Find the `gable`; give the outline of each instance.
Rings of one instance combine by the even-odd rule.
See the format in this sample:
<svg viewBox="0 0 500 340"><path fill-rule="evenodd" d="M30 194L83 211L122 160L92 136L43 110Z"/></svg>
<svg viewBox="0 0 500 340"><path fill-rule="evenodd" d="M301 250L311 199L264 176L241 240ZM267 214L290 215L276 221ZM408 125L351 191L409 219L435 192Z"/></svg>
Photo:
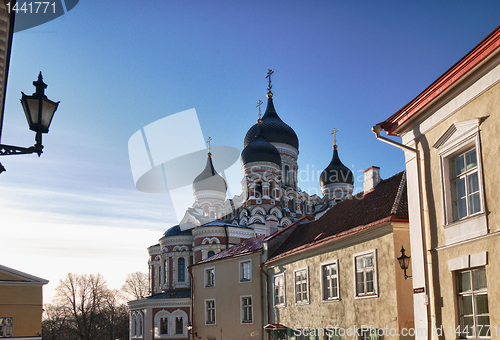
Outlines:
<svg viewBox="0 0 500 340"><path fill-rule="evenodd" d="M29 274L22 272L6 266L0 265L0 281L11 281L24 282L44 285L48 283L49 281Z"/></svg>
<svg viewBox="0 0 500 340"><path fill-rule="evenodd" d="M458 140L462 140L466 138L472 132L476 132L478 131L481 118L476 118L471 120L460 122L453 123L441 137L437 141L433 146L436 149L446 150L449 146L454 146Z"/></svg>

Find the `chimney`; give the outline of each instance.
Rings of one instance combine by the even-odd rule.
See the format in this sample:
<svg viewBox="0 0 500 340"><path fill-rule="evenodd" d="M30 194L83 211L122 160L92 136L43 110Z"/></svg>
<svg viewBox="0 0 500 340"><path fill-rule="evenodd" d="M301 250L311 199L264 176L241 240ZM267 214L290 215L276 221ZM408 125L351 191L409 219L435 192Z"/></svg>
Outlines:
<svg viewBox="0 0 500 340"><path fill-rule="evenodd" d="M380 174L380 167L372 166L371 167L365 170L364 171L364 177L363 188L365 193L375 188L377 184L381 181Z"/></svg>
<svg viewBox="0 0 500 340"><path fill-rule="evenodd" d="M279 221L275 221L271 219L272 220L267 220L265 226L266 224L266 232L265 236L269 236L277 232L278 230L278 226L277 228L278 222Z"/></svg>

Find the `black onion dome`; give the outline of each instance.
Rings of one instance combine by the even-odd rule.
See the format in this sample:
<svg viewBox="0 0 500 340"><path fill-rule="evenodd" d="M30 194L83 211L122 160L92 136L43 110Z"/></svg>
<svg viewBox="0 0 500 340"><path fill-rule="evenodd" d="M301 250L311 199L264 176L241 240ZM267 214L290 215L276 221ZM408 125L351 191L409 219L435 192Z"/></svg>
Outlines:
<svg viewBox="0 0 500 340"><path fill-rule="evenodd" d="M193 183L193 191L207 190L216 191L226 193L227 187L225 180L220 176L214 168L211 157L211 155L209 152L206 166L202 173L196 177Z"/></svg>
<svg viewBox="0 0 500 340"><path fill-rule="evenodd" d="M191 235L191 230L181 230L179 225L175 225L167 230L164 234L163 236L166 237L170 236L187 235Z"/></svg>
<svg viewBox="0 0 500 340"><path fill-rule="evenodd" d="M323 171L320 177L320 182L321 186L323 186L334 183L345 183L353 185L354 181L354 176L351 170L342 163L339 158L337 149L334 149L333 156L331 161L327 168Z"/></svg>
<svg viewBox="0 0 500 340"><path fill-rule="evenodd" d="M262 118L262 133L265 139L270 143L282 143L290 145L294 147L298 150L299 145L298 138L294 130L290 126L283 122L276 112L273 103L272 97L268 99L266 111ZM244 142L244 146L246 147L254 140L257 133L257 128L258 124L254 124L247 132Z"/></svg>
<svg viewBox="0 0 500 340"><path fill-rule="evenodd" d="M281 157L279 152L276 147L269 143L263 135L263 130L259 124L256 124L255 135L252 140L244 149L241 154L241 158L244 165L253 162L261 162L265 161L274 163L281 167Z"/></svg>

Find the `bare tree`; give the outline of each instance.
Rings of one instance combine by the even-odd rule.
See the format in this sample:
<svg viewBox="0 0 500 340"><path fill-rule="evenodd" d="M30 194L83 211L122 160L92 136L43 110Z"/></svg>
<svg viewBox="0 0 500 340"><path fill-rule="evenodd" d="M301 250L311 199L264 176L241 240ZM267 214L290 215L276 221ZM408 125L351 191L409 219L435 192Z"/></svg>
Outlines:
<svg viewBox="0 0 500 340"><path fill-rule="evenodd" d="M70 273L61 281L56 289L56 295L52 305L46 305L42 327L44 340L112 340L119 339L128 340L128 331L129 315L127 306L123 303L119 291L109 289L104 279L100 274L94 275L78 275Z"/></svg>
<svg viewBox="0 0 500 340"><path fill-rule="evenodd" d="M121 289L126 295L128 300L136 300L144 298L149 295L148 276L146 273L140 272L138 271L127 275L125 282Z"/></svg>

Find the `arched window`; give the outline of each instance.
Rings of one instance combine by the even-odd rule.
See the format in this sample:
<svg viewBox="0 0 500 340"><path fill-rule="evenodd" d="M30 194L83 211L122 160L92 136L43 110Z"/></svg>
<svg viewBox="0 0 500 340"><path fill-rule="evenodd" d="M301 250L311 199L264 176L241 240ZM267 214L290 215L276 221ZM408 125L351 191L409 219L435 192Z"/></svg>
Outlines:
<svg viewBox="0 0 500 340"><path fill-rule="evenodd" d="M168 317L166 316L160 318L160 335L168 335Z"/></svg>
<svg viewBox="0 0 500 340"><path fill-rule="evenodd" d="M262 182L257 182L255 185L255 197L258 198L262 197Z"/></svg>
<svg viewBox="0 0 500 340"><path fill-rule="evenodd" d="M213 250L212 250L208 252L208 256L206 257L210 257L216 254L215 253Z"/></svg>
<svg viewBox="0 0 500 340"><path fill-rule="evenodd" d="M175 322L175 334L183 334L184 330L183 329L183 318L181 317L176 317Z"/></svg>
<svg viewBox="0 0 500 340"><path fill-rule="evenodd" d="M164 263L164 283L167 284L168 282L168 258L169 257L165 258Z"/></svg>
<svg viewBox="0 0 500 340"><path fill-rule="evenodd" d="M179 258L178 261L178 282L185 282L185 259L183 258Z"/></svg>
<svg viewBox="0 0 500 340"><path fill-rule="evenodd" d="M142 337L143 329L143 322L142 313L139 313L138 316L139 321L139 325L138 332L137 332L139 337Z"/></svg>
<svg viewBox="0 0 500 340"><path fill-rule="evenodd" d="M285 165L284 169L285 177L285 185L289 186L290 184L290 169L288 165Z"/></svg>
<svg viewBox="0 0 500 340"><path fill-rule="evenodd" d="M160 286L163 282L162 267L160 264L159 269L159 276Z"/></svg>
<svg viewBox="0 0 500 340"><path fill-rule="evenodd" d="M136 322L137 314L135 311L132 315L132 319L131 323L132 327L132 335L134 338L137 334L137 329Z"/></svg>

